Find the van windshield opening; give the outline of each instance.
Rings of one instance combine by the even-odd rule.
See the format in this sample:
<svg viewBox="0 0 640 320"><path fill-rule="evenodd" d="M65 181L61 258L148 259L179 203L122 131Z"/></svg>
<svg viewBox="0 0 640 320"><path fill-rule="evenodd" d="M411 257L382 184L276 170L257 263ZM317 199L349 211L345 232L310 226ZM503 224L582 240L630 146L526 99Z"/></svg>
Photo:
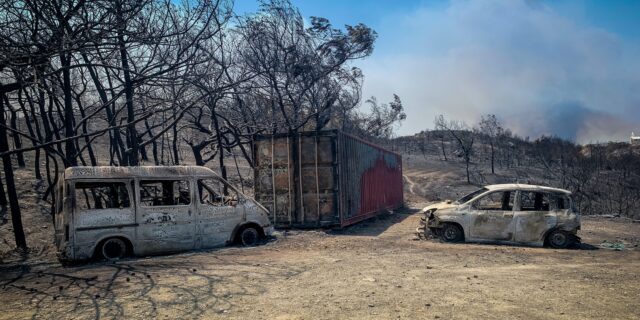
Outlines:
<svg viewBox="0 0 640 320"><path fill-rule="evenodd" d="M200 197L200 201L202 204L206 204L214 206L235 206L238 202L238 194L221 180L215 179L202 179L198 181L198 189Z"/></svg>

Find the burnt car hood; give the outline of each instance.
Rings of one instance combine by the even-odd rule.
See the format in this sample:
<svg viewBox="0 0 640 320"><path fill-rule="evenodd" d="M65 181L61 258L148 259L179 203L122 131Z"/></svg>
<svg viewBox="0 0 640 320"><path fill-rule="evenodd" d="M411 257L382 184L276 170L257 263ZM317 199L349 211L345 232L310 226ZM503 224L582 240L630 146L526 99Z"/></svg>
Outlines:
<svg viewBox="0 0 640 320"><path fill-rule="evenodd" d="M449 209L456 208L458 205L450 201L442 201L444 202L440 202L432 204L423 208L423 212L434 209L440 210L445 209Z"/></svg>

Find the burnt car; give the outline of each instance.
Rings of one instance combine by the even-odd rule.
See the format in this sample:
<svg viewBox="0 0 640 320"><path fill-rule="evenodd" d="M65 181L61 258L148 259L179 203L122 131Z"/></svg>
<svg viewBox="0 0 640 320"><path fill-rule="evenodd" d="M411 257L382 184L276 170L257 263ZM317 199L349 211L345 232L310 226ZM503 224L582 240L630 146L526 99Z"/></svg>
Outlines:
<svg viewBox="0 0 640 320"><path fill-rule="evenodd" d="M421 221L422 232L430 231L445 242L477 242L519 244L535 246L549 246L555 248L566 248L580 241L577 233L581 225L580 215L574 210L570 192L566 190L536 185L518 184L499 184L486 186L467 195L456 201L446 201L428 206L423 209L424 216Z"/></svg>

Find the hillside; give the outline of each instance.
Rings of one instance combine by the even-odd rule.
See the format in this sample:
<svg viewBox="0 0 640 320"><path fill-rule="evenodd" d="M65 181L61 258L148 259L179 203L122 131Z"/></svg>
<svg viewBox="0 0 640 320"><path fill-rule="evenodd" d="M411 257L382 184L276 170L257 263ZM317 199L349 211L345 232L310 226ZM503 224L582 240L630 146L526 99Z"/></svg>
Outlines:
<svg viewBox="0 0 640 320"><path fill-rule="evenodd" d="M585 145L577 145L568 141L553 137L544 137L531 141L514 136L507 136L494 140L494 173L491 172L491 148L486 137L481 134L467 131L472 137L473 145L469 161L469 184L466 177L466 162L459 144L448 133L440 131L429 131L410 136L395 138L387 147L403 154L406 172L418 171L415 179L411 180L417 193L431 199L454 198L458 190L469 190L471 184L477 186L498 183L525 183L545 185L567 189L573 192L574 203L577 210L586 215L617 215L640 220L640 146L631 146L627 143L612 143Z"/></svg>

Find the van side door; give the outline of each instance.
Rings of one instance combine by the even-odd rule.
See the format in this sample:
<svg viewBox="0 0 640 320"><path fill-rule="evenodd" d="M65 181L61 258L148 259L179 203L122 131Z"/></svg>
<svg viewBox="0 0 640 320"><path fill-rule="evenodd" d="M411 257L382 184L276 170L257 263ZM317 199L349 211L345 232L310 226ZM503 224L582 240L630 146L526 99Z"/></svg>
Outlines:
<svg viewBox="0 0 640 320"><path fill-rule="evenodd" d="M72 180L73 213L73 229L69 232L74 232L75 236L74 246L81 249L76 254L81 255L74 258L88 258L91 250L99 240L116 234L125 236L131 240L134 238L136 225L134 207L129 187L130 180L92 179L88 180ZM65 222L61 220L58 224Z"/></svg>
<svg viewBox="0 0 640 320"><path fill-rule="evenodd" d="M138 229L138 254L172 252L193 249L195 231L193 203L193 188L191 178L177 178L165 179L141 179L136 182Z"/></svg>
<svg viewBox="0 0 640 320"><path fill-rule="evenodd" d="M513 240L514 227L513 223L513 211L515 195L515 191L496 191L488 194L475 201L471 207L469 219L469 230L471 238L481 240L490 240L509 241Z"/></svg>
<svg viewBox="0 0 640 320"><path fill-rule="evenodd" d="M555 212L550 210L552 194L543 192L525 191L520 191L519 202L519 207L515 214L516 220L515 241L525 243L537 243L543 241L546 231L555 226L557 221Z"/></svg>
<svg viewBox="0 0 640 320"><path fill-rule="evenodd" d="M200 178L197 181L197 199L198 211L196 216L197 222L196 230L197 248L209 248L224 245L230 238L235 228L244 221L244 199L239 197L238 193L227 185L224 181L216 177Z"/></svg>

